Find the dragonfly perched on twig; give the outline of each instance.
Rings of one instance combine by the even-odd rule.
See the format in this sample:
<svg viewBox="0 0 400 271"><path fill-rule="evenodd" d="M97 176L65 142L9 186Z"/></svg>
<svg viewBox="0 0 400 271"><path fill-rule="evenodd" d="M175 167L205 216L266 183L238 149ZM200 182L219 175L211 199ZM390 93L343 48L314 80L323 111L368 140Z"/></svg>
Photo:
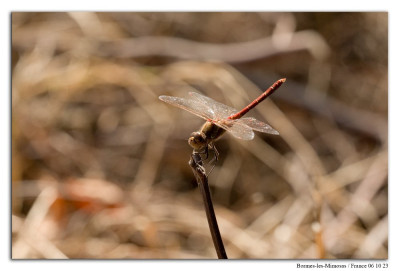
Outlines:
<svg viewBox="0 0 400 271"><path fill-rule="evenodd" d="M262 94L248 105L239 111L233 108L218 102L210 98L194 92L189 92L189 98L184 98L169 96L160 96L159 99L172 105L183 109L206 120L206 121L199 131L192 133L188 141L189 145L193 148L194 152L206 154L207 160L209 149L214 150L215 159L218 160L218 152L215 146L214 142L219 138L227 131L237 138L244 140L251 140L255 137L253 130L265 133L274 134L280 134L268 124L251 117L242 118L244 115L270 95L286 81L285 78L277 81Z"/></svg>

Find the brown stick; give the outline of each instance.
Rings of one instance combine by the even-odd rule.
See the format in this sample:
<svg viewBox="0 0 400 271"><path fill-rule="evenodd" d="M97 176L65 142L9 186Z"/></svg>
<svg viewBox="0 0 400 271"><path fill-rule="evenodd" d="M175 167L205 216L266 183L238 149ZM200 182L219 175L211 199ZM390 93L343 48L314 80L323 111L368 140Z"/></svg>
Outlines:
<svg viewBox="0 0 400 271"><path fill-rule="evenodd" d="M206 214L211 234L215 249L219 259L228 259L220 233L215 214L208 184L208 180L203 164L200 154L194 151L191 156L189 163L192 169L194 175L196 179L202 195Z"/></svg>

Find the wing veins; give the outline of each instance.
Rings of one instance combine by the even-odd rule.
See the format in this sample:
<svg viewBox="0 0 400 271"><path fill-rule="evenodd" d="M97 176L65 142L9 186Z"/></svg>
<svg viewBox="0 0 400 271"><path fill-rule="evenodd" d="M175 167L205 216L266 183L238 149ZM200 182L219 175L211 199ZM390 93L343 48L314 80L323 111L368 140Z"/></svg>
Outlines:
<svg viewBox="0 0 400 271"><path fill-rule="evenodd" d="M257 131L265 133L274 134L279 135L279 132L277 131L268 124L251 117L246 117L248 118L243 118L236 120L239 122L240 122L254 130Z"/></svg>
<svg viewBox="0 0 400 271"><path fill-rule="evenodd" d="M195 100L192 100L178 97L168 96L164 96L164 95L159 97L159 99L165 102L174 106L185 110L206 120L213 119L214 117L213 111L206 105Z"/></svg>
<svg viewBox="0 0 400 271"><path fill-rule="evenodd" d="M214 123L218 126L219 126L227 131L235 137L244 140L252 140L254 137L254 133L251 127L248 126L243 123L239 122L236 120L232 120L228 119L230 120L224 120L224 122L218 122Z"/></svg>
<svg viewBox="0 0 400 271"><path fill-rule="evenodd" d="M217 117L222 119L227 118L232 115L238 112L239 111L234 108L226 105L216 101L208 97L203 95L196 92L189 92L189 95L195 99L200 102L208 105L212 110L216 116Z"/></svg>

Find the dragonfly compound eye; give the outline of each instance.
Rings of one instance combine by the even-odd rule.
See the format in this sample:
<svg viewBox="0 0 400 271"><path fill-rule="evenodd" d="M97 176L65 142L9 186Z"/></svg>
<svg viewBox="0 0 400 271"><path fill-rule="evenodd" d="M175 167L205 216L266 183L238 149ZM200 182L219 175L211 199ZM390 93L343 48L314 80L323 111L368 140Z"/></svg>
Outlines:
<svg viewBox="0 0 400 271"><path fill-rule="evenodd" d="M204 133L197 132L193 132L189 138L188 141L188 143L193 149L198 150L202 149L207 146L207 142L206 137L204 134Z"/></svg>

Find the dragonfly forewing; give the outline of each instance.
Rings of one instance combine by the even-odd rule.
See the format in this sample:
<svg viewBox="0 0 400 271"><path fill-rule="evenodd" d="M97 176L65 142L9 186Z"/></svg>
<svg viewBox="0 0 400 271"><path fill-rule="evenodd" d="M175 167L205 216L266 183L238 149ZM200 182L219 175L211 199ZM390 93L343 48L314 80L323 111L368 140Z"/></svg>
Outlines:
<svg viewBox="0 0 400 271"><path fill-rule="evenodd" d="M215 115L213 109L211 108L206 104L194 99L187 99L178 97L168 96L162 95L164 96L159 96L159 99L174 106L181 108L198 116L206 120L214 119Z"/></svg>
<svg viewBox="0 0 400 271"><path fill-rule="evenodd" d="M208 97L207 97L195 92L189 92L189 96L200 103L204 104L211 108L217 118L224 119L238 112L239 111L234 108L230 107L224 104L218 102Z"/></svg>

